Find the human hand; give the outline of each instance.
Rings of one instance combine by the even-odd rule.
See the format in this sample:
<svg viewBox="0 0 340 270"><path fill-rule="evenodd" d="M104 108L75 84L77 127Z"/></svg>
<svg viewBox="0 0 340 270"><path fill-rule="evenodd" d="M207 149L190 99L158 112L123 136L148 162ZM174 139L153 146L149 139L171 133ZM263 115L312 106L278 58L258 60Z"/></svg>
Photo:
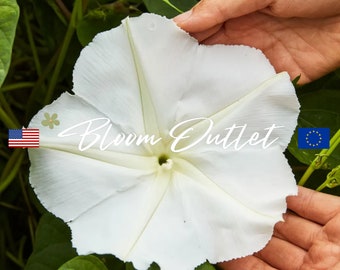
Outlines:
<svg viewBox="0 0 340 270"><path fill-rule="evenodd" d="M190 11L173 18L179 26L193 35L200 42L206 44L241 44L251 46L262 50L269 59L277 72L288 71L292 79L301 75L299 83L306 83L316 79L340 66L340 0L334 0L257 0L202 0Z"/></svg>
<svg viewBox="0 0 340 270"><path fill-rule="evenodd" d="M292 211L284 215L285 222L280 222L276 224L273 237L264 249L250 256L225 262L220 264L219 268L225 270L251 270L255 269L268 270L292 270L296 269L301 270L340 270L340 198L335 196L328 195L301 187L299 187L299 192L298 196L292 196L287 198L288 208Z"/></svg>

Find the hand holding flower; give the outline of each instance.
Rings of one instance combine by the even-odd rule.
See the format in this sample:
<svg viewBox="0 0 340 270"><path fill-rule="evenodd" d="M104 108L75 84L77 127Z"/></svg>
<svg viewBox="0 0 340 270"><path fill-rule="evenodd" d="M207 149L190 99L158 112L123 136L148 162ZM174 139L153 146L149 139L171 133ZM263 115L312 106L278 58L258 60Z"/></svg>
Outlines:
<svg viewBox="0 0 340 270"><path fill-rule="evenodd" d="M298 196L290 197L287 198L288 208L293 212L289 212L284 216L285 221L276 224L273 238L263 250L251 256L227 262L220 265L221 269L229 270L250 269L265 269L271 270L278 269L282 270L295 269L339 269L340 265L340 198L338 197L324 194L300 187Z"/></svg>
<svg viewBox="0 0 340 270"><path fill-rule="evenodd" d="M203 44L243 44L261 49L275 67L277 72L287 70L292 79L301 75L300 83L306 83L318 78L340 66L340 2L336 0L319 1L315 0L306 1L296 0L292 1L280 0L242 0L238 1L228 0L202 0L190 11L179 16L175 20L180 27L189 32Z"/></svg>

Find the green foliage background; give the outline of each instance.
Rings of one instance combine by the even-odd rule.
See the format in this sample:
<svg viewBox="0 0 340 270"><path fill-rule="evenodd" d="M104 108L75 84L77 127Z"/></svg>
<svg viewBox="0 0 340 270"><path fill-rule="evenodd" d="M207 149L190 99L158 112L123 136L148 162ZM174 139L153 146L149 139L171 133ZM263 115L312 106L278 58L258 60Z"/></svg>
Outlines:
<svg viewBox="0 0 340 270"><path fill-rule="evenodd" d="M32 270L80 269L103 270L109 269L130 270L134 269L131 263L125 264L111 255L77 256L76 251L71 246L69 229L61 220L46 212L35 196L28 182L29 161L25 150L19 149L14 150L7 147L7 134L9 128L20 128L27 125L32 116L45 105L49 103L63 92L72 90L72 70L81 50L97 33L119 25L121 20L127 16L136 16L148 11L171 17L192 7L197 0L174 0L170 2L161 0L77 0L73 1L59 0L18 0L18 7L15 0L0 0L0 159L0 269L9 270L23 269ZM340 69L308 85L295 87L302 106L298 123L300 127L330 127L332 136L340 129ZM316 156L317 151L297 149L297 137L295 133L286 153L287 158L298 181ZM329 172L340 164L340 147L338 146L320 169L315 171L309 178L306 186L315 189L325 181ZM325 188L324 192L340 195L340 186L332 188ZM216 268L207 262L198 268L201 270L211 270ZM340 185L340 173L336 173L336 180ZM149 269L160 269L154 263Z"/></svg>

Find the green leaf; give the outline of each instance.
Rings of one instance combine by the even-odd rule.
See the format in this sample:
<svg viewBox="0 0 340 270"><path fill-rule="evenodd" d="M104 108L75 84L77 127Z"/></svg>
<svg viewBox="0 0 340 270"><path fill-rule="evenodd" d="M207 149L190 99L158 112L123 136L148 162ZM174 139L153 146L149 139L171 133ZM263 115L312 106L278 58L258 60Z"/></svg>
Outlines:
<svg viewBox="0 0 340 270"><path fill-rule="evenodd" d="M135 270L135 269L132 263L131 262L127 262L125 265L125 270Z"/></svg>
<svg viewBox="0 0 340 270"><path fill-rule="evenodd" d="M149 270L160 270L160 267L157 265L159 264L157 264L154 262L153 262L148 269Z"/></svg>
<svg viewBox="0 0 340 270"><path fill-rule="evenodd" d="M125 264L124 262L120 260L116 257L111 254L95 254L95 256L101 260L101 261L105 263L106 267L111 270L124 270L125 268Z"/></svg>
<svg viewBox="0 0 340 270"><path fill-rule="evenodd" d="M97 33L105 31L115 27L120 24L122 19L126 17L129 13L129 10L124 7L125 6L116 7L117 5L110 8L103 8L103 7L92 10L87 14L86 14L77 26L77 34L79 41L82 45L82 46L86 46L94 37Z"/></svg>
<svg viewBox="0 0 340 270"><path fill-rule="evenodd" d="M194 6L198 2L195 0L144 0L144 3L148 10L150 12L165 16L169 18L171 18L179 14L188 10Z"/></svg>
<svg viewBox="0 0 340 270"><path fill-rule="evenodd" d="M208 262L206 262L200 265L201 266L196 267L196 270L215 270L215 267Z"/></svg>
<svg viewBox="0 0 340 270"><path fill-rule="evenodd" d="M71 233L69 228L61 219L57 218L50 213L46 213L41 217L36 233L36 239L34 248L33 252L29 258L25 270L55 270L59 267L64 263L77 255L75 249L72 248L71 241Z"/></svg>
<svg viewBox="0 0 340 270"><path fill-rule="evenodd" d="M10 64L13 43L15 35L16 28L19 16L19 8L15 0L0 0L0 60L0 88L3 83L8 71Z"/></svg>
<svg viewBox="0 0 340 270"><path fill-rule="evenodd" d="M305 92L301 90L298 94L299 100L301 104L301 110L298 121L298 127L329 127L331 130L331 136L336 133L340 126L340 90L324 89ZM301 162L308 165L313 161L320 150L298 149L298 143L297 128L287 149ZM324 164L322 169L330 169L336 167L340 162L340 147L337 148Z"/></svg>
<svg viewBox="0 0 340 270"><path fill-rule="evenodd" d="M62 265L58 270L107 270L107 268L103 262L98 258L92 255L89 255L85 256L78 256L70 260Z"/></svg>

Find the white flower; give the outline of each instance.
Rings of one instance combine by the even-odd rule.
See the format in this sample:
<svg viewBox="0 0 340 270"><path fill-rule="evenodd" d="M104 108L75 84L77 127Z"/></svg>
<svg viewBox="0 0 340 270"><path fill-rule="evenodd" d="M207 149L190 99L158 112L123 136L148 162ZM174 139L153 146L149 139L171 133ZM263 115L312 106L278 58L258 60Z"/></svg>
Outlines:
<svg viewBox="0 0 340 270"><path fill-rule="evenodd" d="M41 110L31 121L30 126L40 128L40 149L29 149L31 163L30 180L39 198L47 209L68 223L72 231L72 241L79 254L98 253L111 253L125 261L132 261L137 269L146 269L154 261L164 270L191 269L207 260L213 263L248 255L263 248L271 237L274 224L281 219L286 209L285 197L297 193L294 178L283 154L295 127L299 106L294 89L286 73L276 74L273 68L260 51L244 46L200 45L171 21L156 15L145 14L137 18L125 19L121 26L100 34L82 51L74 70L74 95L64 94L54 102ZM58 113L59 125L51 129L40 125L46 113ZM139 145L133 140L129 146L124 136L154 135L153 140ZM220 135L220 145L212 142L213 136Z"/></svg>

